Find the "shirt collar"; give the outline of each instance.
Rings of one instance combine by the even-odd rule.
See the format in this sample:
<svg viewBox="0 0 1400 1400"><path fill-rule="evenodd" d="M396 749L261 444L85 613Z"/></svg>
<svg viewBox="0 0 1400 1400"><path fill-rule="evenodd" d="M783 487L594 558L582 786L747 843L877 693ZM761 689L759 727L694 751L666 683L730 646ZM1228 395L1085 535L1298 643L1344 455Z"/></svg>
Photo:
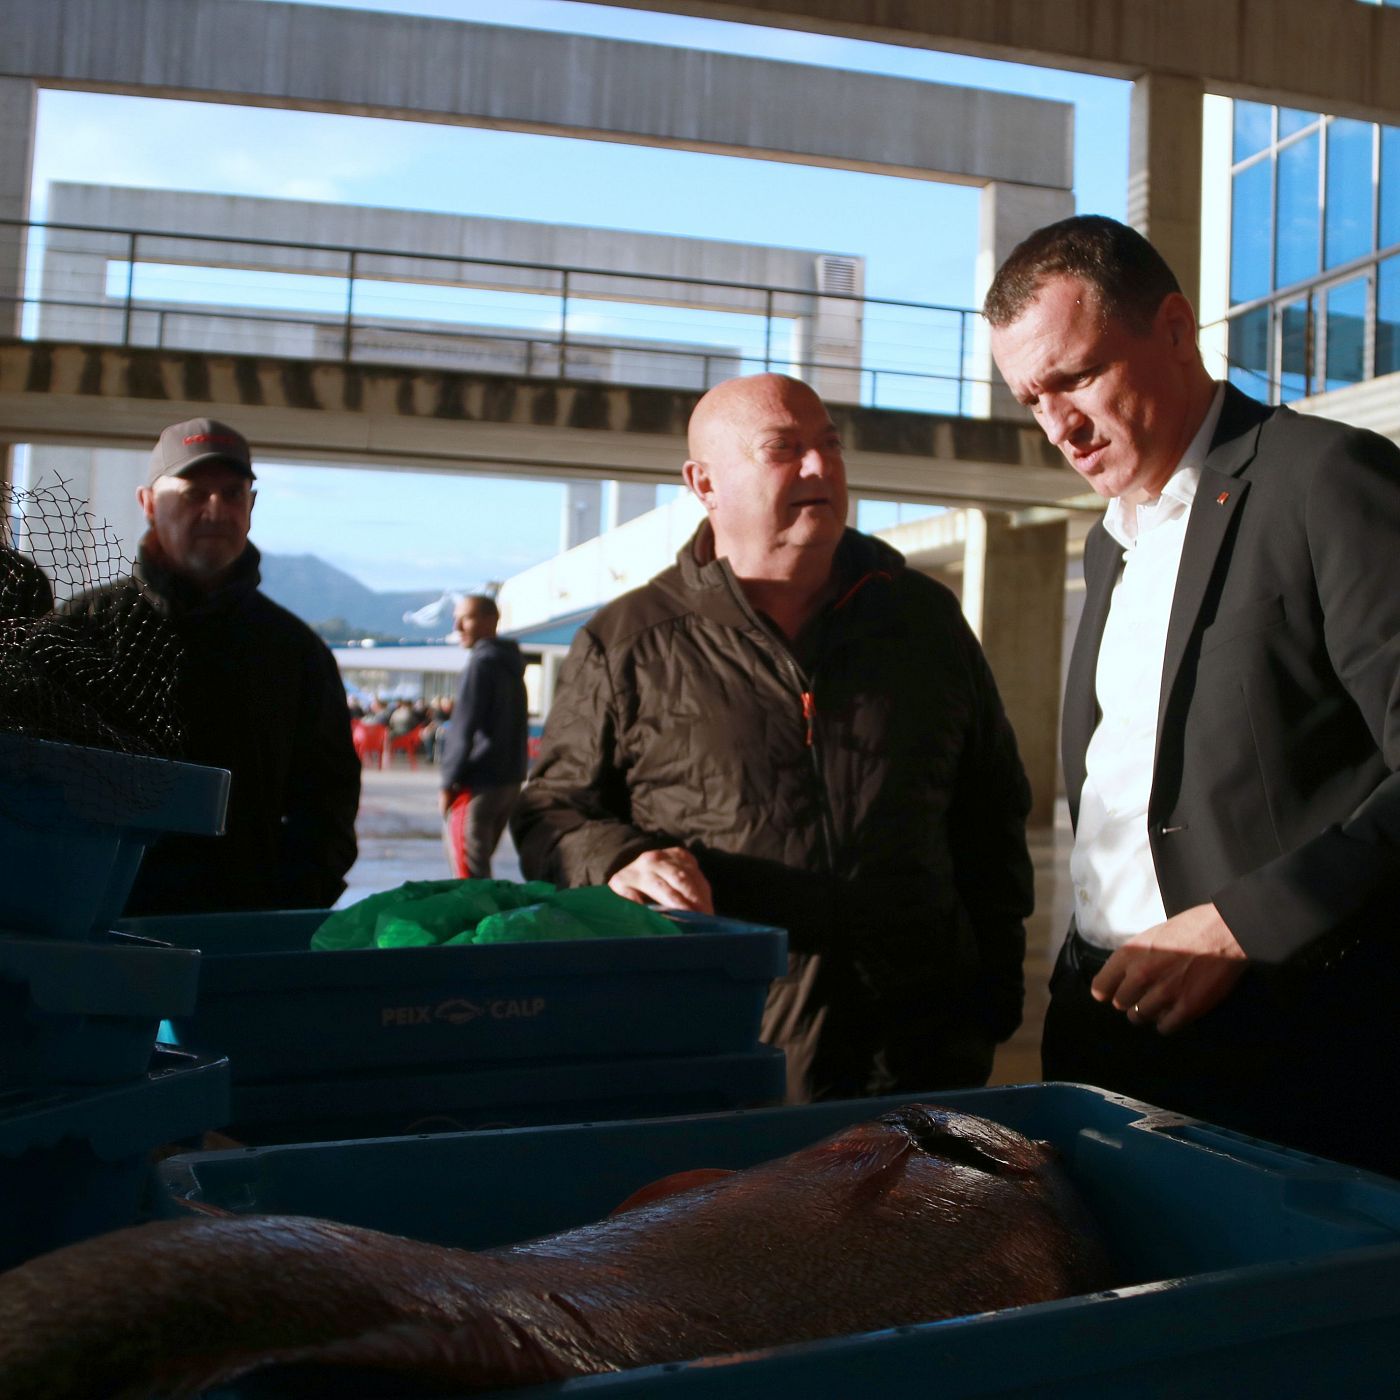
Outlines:
<svg viewBox="0 0 1400 1400"><path fill-rule="evenodd" d="M1202 469L1220 418L1224 401L1224 383L1220 382L1199 427L1158 497L1139 506L1128 506L1118 497L1111 499L1105 511L1103 521L1105 529L1124 549L1132 548L1140 535L1188 510L1193 502Z"/></svg>

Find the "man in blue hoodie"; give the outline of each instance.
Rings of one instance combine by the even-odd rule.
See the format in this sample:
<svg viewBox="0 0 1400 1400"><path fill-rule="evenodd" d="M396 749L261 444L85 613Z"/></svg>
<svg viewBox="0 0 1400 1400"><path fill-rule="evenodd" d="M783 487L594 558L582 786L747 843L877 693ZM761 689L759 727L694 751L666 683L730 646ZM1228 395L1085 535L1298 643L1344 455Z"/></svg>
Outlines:
<svg viewBox="0 0 1400 1400"><path fill-rule="evenodd" d="M454 630L468 654L446 736L440 796L445 841L451 870L457 878L491 878L491 860L527 770L527 709L523 659L517 643L496 637L500 611L491 597L471 594L460 601L455 611Z"/></svg>

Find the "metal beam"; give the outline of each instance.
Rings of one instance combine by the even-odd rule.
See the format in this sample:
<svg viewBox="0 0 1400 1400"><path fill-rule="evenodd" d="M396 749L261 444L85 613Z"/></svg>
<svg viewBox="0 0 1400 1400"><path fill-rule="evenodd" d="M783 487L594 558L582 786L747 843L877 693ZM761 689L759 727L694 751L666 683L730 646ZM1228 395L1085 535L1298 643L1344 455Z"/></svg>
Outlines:
<svg viewBox="0 0 1400 1400"><path fill-rule="evenodd" d="M995 180L1064 189L1072 184L1072 108L1069 104L919 81L663 46L435 19L255 0L0 0L0 74L51 86L492 127L818 164L982 185Z"/></svg>

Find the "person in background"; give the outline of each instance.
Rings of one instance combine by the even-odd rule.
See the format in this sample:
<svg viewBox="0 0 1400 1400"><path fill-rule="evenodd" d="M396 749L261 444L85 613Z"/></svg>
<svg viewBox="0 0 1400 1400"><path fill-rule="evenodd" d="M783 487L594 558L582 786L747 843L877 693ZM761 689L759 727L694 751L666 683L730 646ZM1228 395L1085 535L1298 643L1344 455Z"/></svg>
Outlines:
<svg viewBox="0 0 1400 1400"><path fill-rule="evenodd" d="M401 699L390 711L387 721L387 726L391 736L398 737L407 733L419 720L414 706L408 699Z"/></svg>
<svg viewBox="0 0 1400 1400"><path fill-rule="evenodd" d="M1063 724L1065 783L1075 824L1072 926L1054 973L1042 1048L1045 1077L1086 1082L1258 1136L1385 1171L1400 1172L1400 1110L1375 1079L1400 1048L1400 577L1400 448L1375 434L1258 403L1209 375L1200 358L1194 312L1163 259L1137 232L1106 217L1080 216L1041 229L1010 253L985 299L993 355L1008 385L1108 507L1085 541L1085 605L1070 663Z"/></svg>
<svg viewBox="0 0 1400 1400"><path fill-rule="evenodd" d="M444 824L444 841L451 871L458 878L490 878L492 859L527 771L528 709L522 653L515 642L496 636L500 613L492 597L475 593L460 600L454 612L454 631L468 654L446 732L440 770L440 809Z"/></svg>
<svg viewBox="0 0 1400 1400"><path fill-rule="evenodd" d="M439 753L439 736L445 739L443 732L445 722L450 712L450 699L442 696L436 696L424 706L424 720L421 735L421 754L430 763L438 762Z"/></svg>
<svg viewBox="0 0 1400 1400"><path fill-rule="evenodd" d="M77 624L118 612L147 612L166 620L180 644L174 697L186 761L228 769L231 775L225 833L218 837L165 834L146 851L125 912L132 915L226 910L329 907L341 893L357 852L355 827L360 781L343 684L330 651L308 626L259 592L259 552L249 540L255 480L248 443L238 431L216 420L201 418L169 426L161 433L137 499L148 523L131 576L76 599L66 611Z"/></svg>
<svg viewBox="0 0 1400 1400"><path fill-rule="evenodd" d="M800 380L767 374L726 381L703 396L691 417L684 479L708 515L670 570L605 607L577 632L546 725L540 757L511 823L525 875L571 885L604 883L632 900L779 925L789 930L790 973L771 988L762 1038L786 1051L790 1101L979 1085L988 1080L996 1044L1014 1032L1022 1016L1024 927L1034 896L1025 836L1030 791L989 668L953 594L881 542L846 527L848 501L841 441L821 398Z"/></svg>

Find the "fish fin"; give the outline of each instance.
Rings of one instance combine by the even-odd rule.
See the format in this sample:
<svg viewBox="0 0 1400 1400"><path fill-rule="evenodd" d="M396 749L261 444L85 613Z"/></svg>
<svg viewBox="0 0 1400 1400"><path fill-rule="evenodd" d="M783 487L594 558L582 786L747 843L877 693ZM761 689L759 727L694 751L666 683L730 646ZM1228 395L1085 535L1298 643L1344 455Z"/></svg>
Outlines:
<svg viewBox="0 0 1400 1400"><path fill-rule="evenodd" d="M237 1213L233 1211L206 1201L186 1198L177 1202L180 1208L193 1214L199 1214L217 1217L232 1217Z"/></svg>
<svg viewBox="0 0 1400 1400"><path fill-rule="evenodd" d="M636 1191L610 1212L610 1216L617 1216L640 1206L680 1194L734 1175L732 1169L699 1168L670 1175L652 1182Z"/></svg>
<svg viewBox="0 0 1400 1400"><path fill-rule="evenodd" d="M1059 1155L1050 1143L1031 1141L998 1123L931 1104L909 1104L885 1113L878 1121L902 1129L921 1151L949 1162L1000 1176L1037 1176Z"/></svg>
<svg viewBox="0 0 1400 1400"><path fill-rule="evenodd" d="M824 1166L838 1174L838 1182L858 1198L882 1193L890 1184L890 1174L903 1171L906 1160L915 1146L909 1137L902 1133L849 1131L823 1143L822 1157Z"/></svg>

